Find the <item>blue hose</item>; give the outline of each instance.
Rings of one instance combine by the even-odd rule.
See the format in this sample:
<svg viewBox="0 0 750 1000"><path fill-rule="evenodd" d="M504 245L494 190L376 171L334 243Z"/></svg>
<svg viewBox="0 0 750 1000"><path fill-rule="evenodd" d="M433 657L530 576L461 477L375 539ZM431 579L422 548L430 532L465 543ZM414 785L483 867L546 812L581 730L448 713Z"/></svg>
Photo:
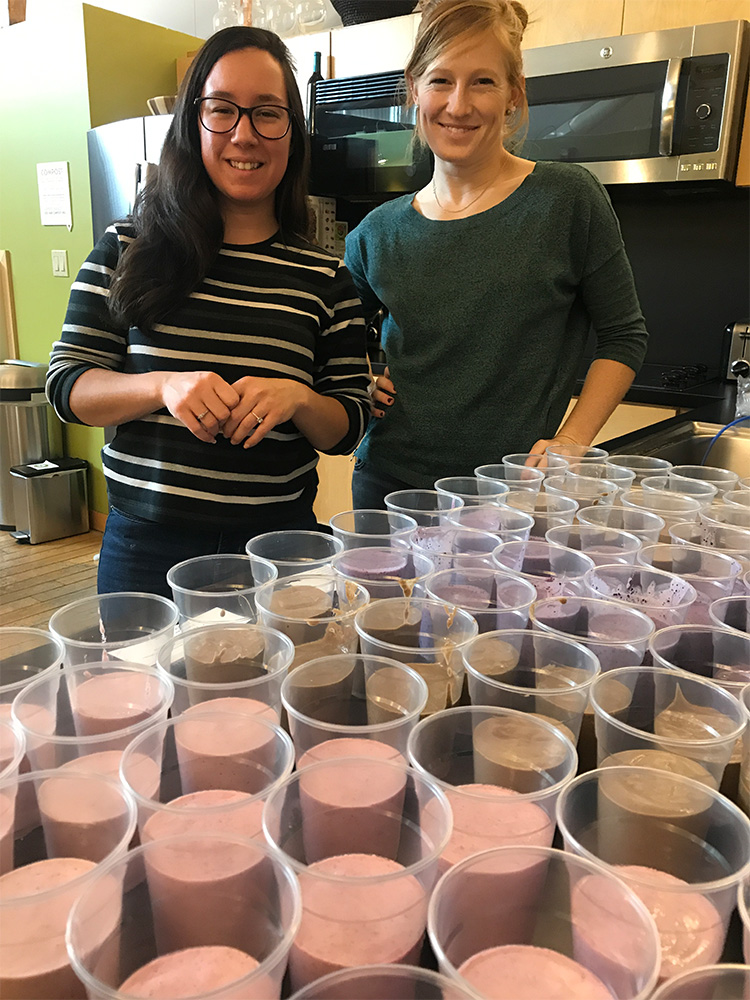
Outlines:
<svg viewBox="0 0 750 1000"><path fill-rule="evenodd" d="M712 448L720 436L728 429L743 421L750 420L750 415L746 416L742 416L732 421L720 429L718 433L710 441L700 464L705 465L708 456Z"/></svg>

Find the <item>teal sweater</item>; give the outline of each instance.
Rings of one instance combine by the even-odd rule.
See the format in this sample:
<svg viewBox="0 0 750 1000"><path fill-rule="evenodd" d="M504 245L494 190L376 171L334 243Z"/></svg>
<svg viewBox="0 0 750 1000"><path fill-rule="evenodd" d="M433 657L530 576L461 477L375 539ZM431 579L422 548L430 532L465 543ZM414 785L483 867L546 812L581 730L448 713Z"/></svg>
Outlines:
<svg viewBox="0 0 750 1000"><path fill-rule="evenodd" d="M512 195L489 210L464 219L445 221L427 220L412 207L410 194L375 208L347 238L346 261L368 316L384 305L383 343L397 397L382 419L373 419L357 454L373 472L387 473L418 488L429 488L439 476L471 474L476 465L499 462L506 453L526 451L540 438L554 436L569 403L591 324L597 335L596 357L616 360L638 371L645 354L647 335L617 220L605 190L589 171L577 165L540 162Z"/></svg>

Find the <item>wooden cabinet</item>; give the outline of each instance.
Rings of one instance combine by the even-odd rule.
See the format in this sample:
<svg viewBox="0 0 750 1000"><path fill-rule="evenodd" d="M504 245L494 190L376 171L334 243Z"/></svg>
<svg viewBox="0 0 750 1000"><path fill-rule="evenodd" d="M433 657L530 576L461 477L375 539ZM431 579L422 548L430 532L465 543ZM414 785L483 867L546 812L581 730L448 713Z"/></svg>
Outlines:
<svg viewBox="0 0 750 1000"><path fill-rule="evenodd" d="M353 455L335 456L320 454L317 470L319 479L318 493L314 505L314 513L319 523L326 524L334 514L352 509L352 494L351 483L355 459Z"/></svg>
<svg viewBox="0 0 750 1000"><path fill-rule="evenodd" d="M334 29L331 34L332 76L337 78L389 71L402 70L406 64L414 43L420 15L408 15Z"/></svg>
<svg viewBox="0 0 750 1000"><path fill-rule="evenodd" d="M532 48L621 34L623 11L626 0L569 0L562 5L559 0L530 0L526 5L530 18L522 41L524 49Z"/></svg>
<svg viewBox="0 0 750 1000"><path fill-rule="evenodd" d="M632 403L620 403L614 412L594 439L593 444L597 444L652 425L676 416L679 411L671 407ZM577 397L573 397L569 405L563 420L567 418L577 401Z"/></svg>
<svg viewBox="0 0 750 1000"><path fill-rule="evenodd" d="M747 0L625 0L622 34L626 34L725 21L750 18L750 7Z"/></svg>

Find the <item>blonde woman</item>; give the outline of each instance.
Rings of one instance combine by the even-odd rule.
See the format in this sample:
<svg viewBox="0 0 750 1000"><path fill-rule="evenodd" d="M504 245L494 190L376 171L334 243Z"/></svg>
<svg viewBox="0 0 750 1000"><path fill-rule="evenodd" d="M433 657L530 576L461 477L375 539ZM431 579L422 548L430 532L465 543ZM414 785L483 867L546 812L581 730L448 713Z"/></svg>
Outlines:
<svg viewBox="0 0 750 1000"><path fill-rule="evenodd" d="M434 154L434 174L426 188L378 207L349 235L346 261L368 314L384 306L383 341L389 369L372 386L372 422L357 455L354 477L355 507L382 507L384 494L399 488L429 488L439 476L470 474L477 465L499 461L507 452L542 451L552 442L589 445L628 388L645 355L647 334L616 217L603 186L579 165L530 161L510 151L528 118L521 48L527 13L520 3L507 0L426 0L415 46L405 71L409 96L416 109L417 136ZM562 425L591 325L596 333L596 354L576 406Z"/></svg>

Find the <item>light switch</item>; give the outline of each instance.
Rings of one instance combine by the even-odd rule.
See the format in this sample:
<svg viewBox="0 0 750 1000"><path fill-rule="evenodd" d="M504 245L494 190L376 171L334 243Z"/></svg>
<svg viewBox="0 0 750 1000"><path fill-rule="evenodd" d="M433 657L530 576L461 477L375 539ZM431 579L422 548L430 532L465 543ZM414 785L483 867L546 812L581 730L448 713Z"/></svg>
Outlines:
<svg viewBox="0 0 750 1000"><path fill-rule="evenodd" d="M52 268L53 276L69 276L67 252L66 250L51 250L52 260Z"/></svg>

